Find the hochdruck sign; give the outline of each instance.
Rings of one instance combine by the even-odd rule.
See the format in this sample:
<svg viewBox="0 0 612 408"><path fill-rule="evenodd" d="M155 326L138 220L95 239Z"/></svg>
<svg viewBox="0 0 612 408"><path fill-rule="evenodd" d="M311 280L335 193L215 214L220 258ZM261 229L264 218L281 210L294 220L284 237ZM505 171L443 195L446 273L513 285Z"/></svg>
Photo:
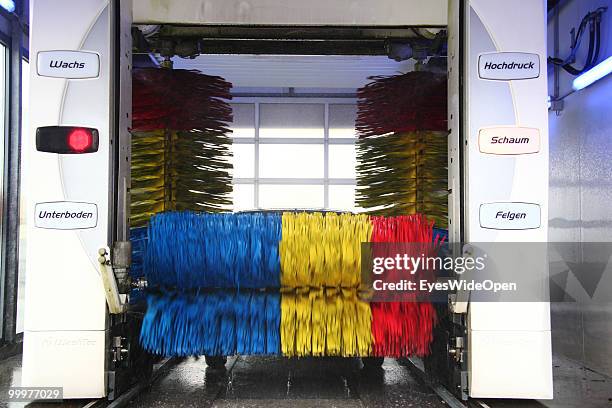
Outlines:
<svg viewBox="0 0 612 408"><path fill-rule="evenodd" d="M540 61L538 55L531 53L509 52L501 52L497 53L489 53L480 55L478 62L478 70L480 79L501 80L517 80L538 78L540 74Z"/></svg>
<svg viewBox="0 0 612 408"><path fill-rule="evenodd" d="M37 203L35 209L35 226L39 228L66 230L94 228L97 224L98 214L96 204L92 203L62 201L58 202L53 202Z"/></svg>

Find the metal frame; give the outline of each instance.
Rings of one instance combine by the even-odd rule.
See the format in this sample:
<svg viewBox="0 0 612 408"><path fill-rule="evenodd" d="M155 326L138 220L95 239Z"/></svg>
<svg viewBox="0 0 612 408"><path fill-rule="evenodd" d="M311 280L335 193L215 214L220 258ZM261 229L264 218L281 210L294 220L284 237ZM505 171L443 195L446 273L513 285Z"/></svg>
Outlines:
<svg viewBox="0 0 612 408"><path fill-rule="evenodd" d="M20 167L21 123L21 108L22 63L23 55L22 40L24 36L24 28L20 20L24 10L22 2L16 2L16 9L14 13L1 13L9 21L10 29L9 38L7 42L6 79L6 92L8 96L5 112L5 119L3 182L2 252L2 305L3 309L2 332L2 340L6 343L14 343L17 339L16 327L18 278L19 274L19 261Z"/></svg>
<svg viewBox="0 0 612 408"><path fill-rule="evenodd" d="M132 0L116 0L111 3L113 15L113 33L115 37L111 43L113 60L112 83L112 112L110 120L111 138L113 146L111 153L112 170L110 176L110 184L113 190L109 192L109 219L116 221L109 223L109 247L116 241L124 241L129 239L129 210L131 179L131 135L129 131L131 127L132 91L132 38L131 34L132 14Z"/></svg>
<svg viewBox="0 0 612 408"><path fill-rule="evenodd" d="M324 209L329 209L329 186L336 185L355 185L355 178L329 178L329 145L354 145L357 138L329 138L329 106L336 104L356 104L357 100L353 95L349 97L330 94L328 98L321 95L314 97L306 95L293 94L285 97L245 96L234 97L231 103L240 104L254 104L254 137L237 137L232 139L234 144L246 144L254 146L254 178L233 178L233 185L254 185L254 209L261 209L259 203L259 185L322 185L324 189ZM324 105L324 138L259 138L260 122L260 103L282 104L303 103ZM301 144L322 145L324 149L324 178L259 178L259 147L264 144Z"/></svg>
<svg viewBox="0 0 612 408"><path fill-rule="evenodd" d="M11 39L0 32L0 42L4 48L4 78L0 78L3 81L4 93L1 97L4 104L4 113L1 118L4 124L2 138L0 141L0 149L2 169L2 177L0 180L0 192L3 203L5 202L5 197L7 196L6 185L7 176L4 170L6 162L6 148L10 133L8 126L10 120L9 105L10 101L9 92L10 82L9 63L11 52ZM0 306L2 309L2 316L0 316L0 337L4 342L5 325L7 309L6 304L6 289L7 276L5 272L5 230L7 215L5 205L2 205L2 215L0 219L0 235L1 239L0 246Z"/></svg>

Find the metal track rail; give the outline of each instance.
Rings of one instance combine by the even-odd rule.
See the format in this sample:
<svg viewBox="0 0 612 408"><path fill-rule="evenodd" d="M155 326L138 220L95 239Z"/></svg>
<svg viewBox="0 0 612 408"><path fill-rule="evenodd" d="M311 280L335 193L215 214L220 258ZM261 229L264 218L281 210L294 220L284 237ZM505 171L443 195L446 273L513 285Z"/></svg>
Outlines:
<svg viewBox="0 0 612 408"><path fill-rule="evenodd" d="M444 387L438 384L432 383L425 374L424 367L421 361L415 358L408 358L404 360L407 363L407 367L422 381L426 384L451 408L468 408L468 405L458 399L449 391Z"/></svg>
<svg viewBox="0 0 612 408"><path fill-rule="evenodd" d="M113 401L109 401L105 398L91 401L81 407L82 408L119 408L127 406L132 400L149 387L158 379L169 372L180 360L173 358L169 358L164 361L155 368L151 377L149 380L140 382L135 384Z"/></svg>

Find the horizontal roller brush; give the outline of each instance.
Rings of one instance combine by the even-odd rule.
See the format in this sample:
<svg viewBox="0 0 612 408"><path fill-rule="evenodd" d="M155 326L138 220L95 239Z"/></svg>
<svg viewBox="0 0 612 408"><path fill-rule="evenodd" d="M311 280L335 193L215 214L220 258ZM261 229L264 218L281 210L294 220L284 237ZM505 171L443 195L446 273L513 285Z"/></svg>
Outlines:
<svg viewBox="0 0 612 408"><path fill-rule="evenodd" d="M179 212L157 214L148 226L144 273L148 280L148 307L141 333L141 342L148 351L166 356L252 354L279 354L290 356L388 356L424 355L428 352L436 319L432 304L412 302L369 303L360 296L361 242L403 242L440 243L443 239L442 234L433 230L433 222L420 215L396 217L371 217L363 215L327 213L267 213L215 214Z"/></svg>
<svg viewBox="0 0 612 408"><path fill-rule="evenodd" d="M147 311L143 321L140 338L143 348L152 353L167 356L227 355L240 354L280 354L280 310L278 293L246 292L230 292L218 291L204 294L192 294L170 293L158 294L152 293L147 296Z"/></svg>
<svg viewBox="0 0 612 408"><path fill-rule="evenodd" d="M146 272L149 285L190 290L204 287L209 288L255 288L280 287L280 262L278 249L281 236L281 216L277 214L256 213L240 214L223 213L217 214L186 212L170 212L160 214L152 218L148 227L149 242L145 259Z"/></svg>

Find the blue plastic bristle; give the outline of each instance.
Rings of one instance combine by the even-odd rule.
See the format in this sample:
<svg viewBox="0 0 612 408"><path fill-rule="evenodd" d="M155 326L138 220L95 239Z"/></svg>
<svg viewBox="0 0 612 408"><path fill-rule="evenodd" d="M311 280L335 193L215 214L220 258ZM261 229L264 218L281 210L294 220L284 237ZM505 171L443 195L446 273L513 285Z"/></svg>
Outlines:
<svg viewBox="0 0 612 408"><path fill-rule="evenodd" d="M134 278L139 278L144 276L144 258L146 250L146 246L148 241L147 228L145 227L141 227L139 228L134 228L130 230L130 239L132 246L132 264L130 270L130 275Z"/></svg>
<svg viewBox="0 0 612 408"><path fill-rule="evenodd" d="M444 240L444 242L448 243L448 237L449 235L448 230L443 229L434 227L433 230L434 240L435 240L437 236L438 240L438 241L442 241L443 238Z"/></svg>
<svg viewBox="0 0 612 408"><path fill-rule="evenodd" d="M195 294L148 294L148 310L143 320L140 337L140 342L145 349L152 353L165 356L256 354L278 354L280 350L280 304L278 294L270 294L258 291L233 293L224 291Z"/></svg>
<svg viewBox="0 0 612 408"><path fill-rule="evenodd" d="M249 329L250 339L249 349L256 354L265 354L266 350L265 344L266 336L265 313L265 296L252 296L249 303L251 310L249 314Z"/></svg>
<svg viewBox="0 0 612 408"><path fill-rule="evenodd" d="M236 350L238 354L247 354L251 347L251 343L250 339L251 335L250 317L251 313L250 297L249 294L243 294L241 293L236 296L235 310L236 314L236 337L237 343Z"/></svg>
<svg viewBox="0 0 612 408"><path fill-rule="evenodd" d="M266 344L265 354L280 354L281 350L280 335L281 310L280 301L280 293L270 293L265 298L265 314L266 336L265 344Z"/></svg>
<svg viewBox="0 0 612 408"><path fill-rule="evenodd" d="M272 287L280 287L280 266L279 243L282 238L282 217L279 213L275 215L269 215L263 218L262 235L262 241L264 246L262 250L263 254L264 277L264 281L268 282Z"/></svg>
<svg viewBox="0 0 612 408"><path fill-rule="evenodd" d="M134 279L145 277L144 268L144 262L146 247L148 240L147 227L140 227L138 228L134 228L130 230L130 239L132 246L132 261L130 269L130 276ZM146 298L144 291L139 289L134 289L130 291L129 300L130 304L136 304L145 300Z"/></svg>
<svg viewBox="0 0 612 408"><path fill-rule="evenodd" d="M160 213L151 218L148 228L149 241L145 258L145 272L149 285L186 289L209 288L257 288L278 287L280 283L280 260L278 254L278 244L281 238L281 216L277 214L251 213L245 214L217 214L182 212Z"/></svg>
<svg viewBox="0 0 612 408"><path fill-rule="evenodd" d="M208 311L216 315L217 321L214 323L219 325L219 338L214 347L210 348L207 354L218 355L229 355L237 353L237 334L236 323L237 317L235 312L237 307L240 307L239 303L240 299L235 296L217 297L218 303L208 306L216 308Z"/></svg>

